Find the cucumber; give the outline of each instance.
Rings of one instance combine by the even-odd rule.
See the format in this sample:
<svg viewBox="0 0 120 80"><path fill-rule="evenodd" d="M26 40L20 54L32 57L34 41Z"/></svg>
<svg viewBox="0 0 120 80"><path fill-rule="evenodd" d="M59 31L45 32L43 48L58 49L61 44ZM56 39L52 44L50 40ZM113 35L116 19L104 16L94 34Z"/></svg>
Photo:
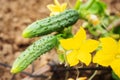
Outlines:
<svg viewBox="0 0 120 80"><path fill-rule="evenodd" d="M24 31L23 30L22 36L26 38L30 38L44 35L48 34L52 32L58 32L62 30L66 27L68 27L72 25L79 19L79 15L77 11L72 9L68 9L70 10L67 10L57 15L53 16L40 20L38 20L29 25Z"/></svg>
<svg viewBox="0 0 120 80"><path fill-rule="evenodd" d="M40 56L46 52L48 52L49 51L57 45L58 41L56 37L57 36L50 35L46 35L48 36L40 37L42 38L38 40L31 45L23 52L22 53L15 61L13 64L11 71L11 73L18 73L22 71L30 64L36 59Z"/></svg>

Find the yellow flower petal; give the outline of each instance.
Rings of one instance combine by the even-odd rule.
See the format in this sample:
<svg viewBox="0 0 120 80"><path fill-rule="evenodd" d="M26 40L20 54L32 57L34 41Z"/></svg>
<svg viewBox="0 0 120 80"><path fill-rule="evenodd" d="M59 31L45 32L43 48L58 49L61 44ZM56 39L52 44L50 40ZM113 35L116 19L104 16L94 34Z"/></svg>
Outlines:
<svg viewBox="0 0 120 80"><path fill-rule="evenodd" d="M86 38L86 33L84 29L85 28L80 27L80 28L74 37L77 42L82 43Z"/></svg>
<svg viewBox="0 0 120 80"><path fill-rule="evenodd" d="M118 60L114 60L110 65L112 69L119 78L120 78L120 59L116 59Z"/></svg>
<svg viewBox="0 0 120 80"><path fill-rule="evenodd" d="M61 12L65 10L67 6L67 3L63 3L61 6Z"/></svg>
<svg viewBox="0 0 120 80"><path fill-rule="evenodd" d="M87 77L78 77L80 78L76 79L77 80L87 80Z"/></svg>
<svg viewBox="0 0 120 80"><path fill-rule="evenodd" d="M65 39L60 40L60 44L63 45L61 46L67 50L74 49L79 49L81 45L85 40L86 39L86 35L85 30L81 27L80 29L73 38Z"/></svg>
<svg viewBox="0 0 120 80"><path fill-rule="evenodd" d="M53 11L53 9L51 9L55 6L52 4L48 5L47 4L47 8L51 11Z"/></svg>
<svg viewBox="0 0 120 80"><path fill-rule="evenodd" d="M57 1L59 0L54 0L55 5L60 6L59 2Z"/></svg>
<svg viewBox="0 0 120 80"><path fill-rule="evenodd" d="M91 39L87 39L89 40L86 40L83 44L80 49L82 51L87 52L90 53L88 52L93 52L98 46L99 42L95 40Z"/></svg>
<svg viewBox="0 0 120 80"><path fill-rule="evenodd" d="M99 50L94 57L93 60L94 63L97 63L103 66L109 66L110 64L114 59L114 54L112 53L102 51L104 50Z"/></svg>
<svg viewBox="0 0 120 80"><path fill-rule="evenodd" d="M86 34L85 30L81 27L80 28L76 34L73 38L74 44L73 45L73 49L79 49L80 48L82 43L84 42L86 38Z"/></svg>
<svg viewBox="0 0 120 80"><path fill-rule="evenodd" d="M74 39L74 47L75 49L79 49L81 45L85 40L86 38L86 34L85 30L81 27L80 28L76 34L73 39Z"/></svg>
<svg viewBox="0 0 120 80"><path fill-rule="evenodd" d="M69 50L73 49L74 45L73 47L74 43L74 42L73 38L68 38L70 39L61 39L60 42L61 45L64 49Z"/></svg>
<svg viewBox="0 0 120 80"><path fill-rule="evenodd" d="M70 79L66 79L69 80L75 80L72 78L68 78Z"/></svg>
<svg viewBox="0 0 120 80"><path fill-rule="evenodd" d="M50 16L57 15L60 13L58 12L52 12L51 11Z"/></svg>
<svg viewBox="0 0 120 80"><path fill-rule="evenodd" d="M100 38L100 40L102 44L102 49L107 53L114 53L112 54L116 53L118 46L117 47L117 42L113 39L109 37L105 37L107 38Z"/></svg>
<svg viewBox="0 0 120 80"><path fill-rule="evenodd" d="M66 9L67 3L64 3L60 5L61 4L57 1L59 0L54 0L55 5L51 4L47 6L48 8L51 12L50 16L56 15L57 12L57 14L61 12L62 12Z"/></svg>
<svg viewBox="0 0 120 80"><path fill-rule="evenodd" d="M70 66L74 66L78 64L79 62L78 58L77 57L78 52L75 50L73 50L73 51L67 54L67 60L70 65Z"/></svg>
<svg viewBox="0 0 120 80"><path fill-rule="evenodd" d="M49 5L47 6L50 11L53 12L60 12L60 7L56 6L51 4L52 5Z"/></svg>
<svg viewBox="0 0 120 80"><path fill-rule="evenodd" d="M118 53L120 53L120 39L118 42Z"/></svg>
<svg viewBox="0 0 120 80"><path fill-rule="evenodd" d="M82 62L86 64L88 66L89 65L91 61L91 57L90 53L83 52L79 51L78 55L78 59Z"/></svg>

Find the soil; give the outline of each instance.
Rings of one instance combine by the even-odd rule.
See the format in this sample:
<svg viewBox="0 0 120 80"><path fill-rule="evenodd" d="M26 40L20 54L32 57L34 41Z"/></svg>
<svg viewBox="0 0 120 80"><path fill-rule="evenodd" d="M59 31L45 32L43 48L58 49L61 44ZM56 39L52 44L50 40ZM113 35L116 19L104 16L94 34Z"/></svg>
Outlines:
<svg viewBox="0 0 120 80"><path fill-rule="evenodd" d="M26 49L31 43L38 39L38 38L31 39L23 38L21 35L23 30L30 24L35 21L49 16L50 11L47 9L46 5L53 3L53 0L0 0L0 63L9 64L7 65L12 65L14 60L19 56L22 51ZM51 61L55 61L55 63L59 63L58 58L56 53L55 50L51 50L50 52L43 55L32 64L34 65L30 65L25 71L31 73L38 70L42 67L46 65L47 63ZM18 74L14 76L14 75L10 73L10 68L2 65L0 65L0 80L22 80L29 76L28 75L21 73ZM34 77L28 80L64 80L66 75L66 72L48 72L44 74L47 75L47 78L34 78ZM114 5L111 5L111 1L113 0L104 0L108 5L109 6L109 10L111 10L111 12L118 12L120 8L120 3L115 3L115 6L118 8L114 8ZM103 80L112 80L110 72L104 72L105 76L100 76L100 74L97 75L99 76L93 79L95 80L101 80L98 78L104 77ZM74 71L70 72L68 77L72 77L74 78L76 77L76 73L77 72ZM90 76L92 72L91 71L87 71L87 73L84 72L84 74L80 74L80 76L86 76L84 75ZM71 6L74 5L75 0L70 0ZM74 32L79 28L74 27ZM66 1L64 0L60 0L60 2ZM78 25L80 25L80 23L75 24Z"/></svg>

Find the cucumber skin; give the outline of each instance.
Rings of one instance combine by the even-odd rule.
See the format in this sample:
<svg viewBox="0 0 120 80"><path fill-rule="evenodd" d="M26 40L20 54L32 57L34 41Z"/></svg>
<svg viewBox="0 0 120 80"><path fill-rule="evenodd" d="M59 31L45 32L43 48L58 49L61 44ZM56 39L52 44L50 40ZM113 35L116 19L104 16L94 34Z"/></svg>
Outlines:
<svg viewBox="0 0 120 80"><path fill-rule="evenodd" d="M11 73L18 73L22 71L30 64L40 56L46 52L50 51L50 50L56 46L58 42L57 43L57 39L56 36L48 35L49 36L45 36L40 39L39 40L35 42L31 45L23 52L21 54L15 61L13 64L11 71Z"/></svg>
<svg viewBox="0 0 120 80"><path fill-rule="evenodd" d="M77 11L72 9L68 9L70 10L67 10L57 15L53 16L40 20L38 20L34 22L30 25L23 31L22 36L26 38L30 38L44 35L48 34L52 32L58 32L62 30L66 27L68 27L72 25L79 19L79 15Z"/></svg>

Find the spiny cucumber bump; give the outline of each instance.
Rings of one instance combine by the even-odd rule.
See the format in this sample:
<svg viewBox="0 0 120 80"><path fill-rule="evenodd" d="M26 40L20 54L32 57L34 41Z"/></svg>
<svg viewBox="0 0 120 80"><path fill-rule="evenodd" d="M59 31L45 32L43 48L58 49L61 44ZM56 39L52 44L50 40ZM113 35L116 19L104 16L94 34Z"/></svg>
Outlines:
<svg viewBox="0 0 120 80"><path fill-rule="evenodd" d="M53 32L58 32L62 30L66 27L68 27L72 25L79 19L79 15L77 11L72 9L68 9L70 10L65 10L65 11L60 13L60 14L53 16L51 16L47 18L41 19L43 20L38 20L29 25L24 31L23 30L22 36L26 38L30 38L40 36L49 34Z"/></svg>

